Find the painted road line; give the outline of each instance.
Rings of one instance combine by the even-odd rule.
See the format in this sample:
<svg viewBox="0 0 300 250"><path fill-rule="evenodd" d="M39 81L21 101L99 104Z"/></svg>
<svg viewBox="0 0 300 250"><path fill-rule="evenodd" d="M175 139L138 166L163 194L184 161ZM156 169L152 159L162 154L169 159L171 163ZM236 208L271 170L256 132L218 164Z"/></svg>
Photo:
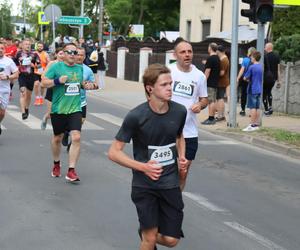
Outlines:
<svg viewBox="0 0 300 250"><path fill-rule="evenodd" d="M29 114L29 116L26 120L22 120L21 115L22 114L18 111L12 110L8 110L7 114L20 122L31 129L36 130L41 130L41 120L31 114ZM46 130L52 130L52 126L51 124L47 124Z"/></svg>
<svg viewBox="0 0 300 250"><path fill-rule="evenodd" d="M7 110L19 110L19 107L15 105L8 105L7 108Z"/></svg>
<svg viewBox="0 0 300 250"><path fill-rule="evenodd" d="M245 235L251 239L257 242L268 249L273 250L287 250L264 237L256 233L250 229L245 227L241 225L236 222L224 222L224 224L237 231Z"/></svg>
<svg viewBox="0 0 300 250"><path fill-rule="evenodd" d="M198 194L196 194L188 192L183 192L183 195L188 198L192 200L202 207L214 212L228 212L228 210L221 208L208 201L208 199Z"/></svg>
<svg viewBox="0 0 300 250"><path fill-rule="evenodd" d="M2 124L1 123L1 128L2 130L6 130L6 127Z"/></svg>
<svg viewBox="0 0 300 250"><path fill-rule="evenodd" d="M88 121L85 121L82 127L82 129L87 130L104 130L104 128Z"/></svg>
<svg viewBox="0 0 300 250"><path fill-rule="evenodd" d="M111 145L113 141L114 140L92 140L93 143L101 145ZM132 142L131 140L129 144L132 144Z"/></svg>
<svg viewBox="0 0 300 250"><path fill-rule="evenodd" d="M218 140L214 141L210 140L199 140L198 143L202 145L237 145L241 143L233 141L227 140Z"/></svg>
<svg viewBox="0 0 300 250"><path fill-rule="evenodd" d="M90 113L90 115L91 115L98 118L110 123L111 123L115 125L120 127L122 125L123 119L120 118L116 116L112 115L108 113Z"/></svg>

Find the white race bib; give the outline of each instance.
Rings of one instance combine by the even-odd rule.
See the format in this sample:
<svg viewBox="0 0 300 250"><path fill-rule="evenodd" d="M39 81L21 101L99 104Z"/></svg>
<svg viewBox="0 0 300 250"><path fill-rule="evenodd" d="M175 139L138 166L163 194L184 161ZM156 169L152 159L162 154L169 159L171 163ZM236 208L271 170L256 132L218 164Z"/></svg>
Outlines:
<svg viewBox="0 0 300 250"><path fill-rule="evenodd" d="M80 83L65 83L65 96L75 96L80 94Z"/></svg>
<svg viewBox="0 0 300 250"><path fill-rule="evenodd" d="M175 81L173 87L173 94L175 95L182 96L188 98L192 98L194 91L195 85L191 83L186 83Z"/></svg>
<svg viewBox="0 0 300 250"><path fill-rule="evenodd" d="M25 57L27 58L23 58L22 63L23 66L27 66L32 64L31 63L32 58L30 57Z"/></svg>
<svg viewBox="0 0 300 250"><path fill-rule="evenodd" d="M176 151L176 144L174 143L171 144L163 146L153 146L149 145L148 148L148 152L149 160L153 160L157 162L158 162L159 165L164 166L170 165L175 163Z"/></svg>

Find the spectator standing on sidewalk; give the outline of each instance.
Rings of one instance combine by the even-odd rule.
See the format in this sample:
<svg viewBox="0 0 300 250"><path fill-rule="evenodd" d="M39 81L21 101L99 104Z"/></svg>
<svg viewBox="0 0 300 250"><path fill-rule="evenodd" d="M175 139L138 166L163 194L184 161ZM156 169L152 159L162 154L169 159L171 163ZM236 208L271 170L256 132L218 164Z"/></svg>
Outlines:
<svg viewBox="0 0 300 250"><path fill-rule="evenodd" d="M193 54L193 50L191 44L186 41L181 41L175 45L174 51L174 55L176 59L176 63L169 66L173 80L172 87L173 93L172 100L185 106L187 110L187 115L185 125L183 131L183 135L185 139L186 147L186 152L185 156L188 161L188 165L186 171L179 171L180 181L180 187L182 191L185 185L190 165L195 158L198 147L198 124L196 115L200 113L207 105L207 94L206 79L204 74L192 64Z"/></svg>
<svg viewBox="0 0 300 250"><path fill-rule="evenodd" d="M204 73L206 77L207 81L208 103L209 103L208 108L209 117L201 124L205 125L212 125L216 123L215 116L216 109L216 105L215 103L217 99L217 90L220 74L220 60L216 52L217 50L217 44L215 43L210 43L208 47L208 50L209 56L206 62L205 67L205 71Z"/></svg>
<svg viewBox="0 0 300 250"><path fill-rule="evenodd" d="M259 129L260 107L260 99L262 91L261 86L262 88L263 74L263 68L262 64L259 63L261 56L260 52L256 51L254 52L253 52L251 56L251 60L252 64L247 71L244 77L244 79L249 81L247 94L248 96L248 101L247 106L250 110L250 123L247 127L242 130L245 132L249 132L254 131Z"/></svg>
<svg viewBox="0 0 300 250"><path fill-rule="evenodd" d="M186 111L185 107L175 102L171 101L172 93L172 80L170 71L166 66L158 64L152 64L144 71L143 80L147 101L130 111L127 115L108 152L108 157L113 161L125 167L131 168L133 171L132 190L131 197L136 207L139 219L140 225L139 233L142 241L139 250L156 250L156 243L168 247L175 247L182 236L183 206L182 193L179 186L179 178L178 173L179 169L186 169L187 161L185 157L185 141L182 133L186 117ZM133 144L133 150L134 160L123 151L125 143L129 143L132 138Z"/></svg>
<svg viewBox="0 0 300 250"><path fill-rule="evenodd" d="M253 52L257 50L253 47L250 47L248 50L247 56L243 58L243 59L240 70L237 77L237 83L241 90L241 109L240 114L241 116L245 116L246 114L245 110L247 102L247 95L248 81L244 80L244 77L248 69L251 64L251 58L250 58Z"/></svg>
<svg viewBox="0 0 300 250"><path fill-rule="evenodd" d="M104 89L105 85L104 76L105 78L105 73L107 69L107 64L105 60L103 52L100 51L99 53L98 62L98 80L99 80L98 84L100 89Z"/></svg>
<svg viewBox="0 0 300 250"><path fill-rule="evenodd" d="M265 110L264 114L268 116L272 115L273 111L272 106L272 90L275 84L275 82L279 80L280 76L280 60L278 55L273 52L273 44L268 42L265 46L264 66L264 74L263 95L263 102ZM280 84L278 81L278 86L280 86Z"/></svg>
<svg viewBox="0 0 300 250"><path fill-rule="evenodd" d="M224 47L220 44L217 48L217 55L219 56L220 60L220 74L217 91L217 117L215 118L217 122L220 121L225 121L225 106L224 99L227 87L230 85L229 76L230 65L228 57L226 56ZM227 100L229 100L229 96L227 96Z"/></svg>

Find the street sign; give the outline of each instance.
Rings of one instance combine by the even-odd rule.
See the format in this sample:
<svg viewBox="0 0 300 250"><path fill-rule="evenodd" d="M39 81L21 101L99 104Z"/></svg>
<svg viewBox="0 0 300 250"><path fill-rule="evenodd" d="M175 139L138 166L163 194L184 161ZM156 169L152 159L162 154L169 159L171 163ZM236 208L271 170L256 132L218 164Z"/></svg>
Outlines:
<svg viewBox="0 0 300 250"><path fill-rule="evenodd" d="M54 4L51 4L47 6L44 11L47 21L52 22L57 22L62 15L62 11L61 11L60 7Z"/></svg>
<svg viewBox="0 0 300 250"><path fill-rule="evenodd" d="M64 24L81 25L89 25L91 23L91 19L89 17L73 16L60 16L62 17L58 20L58 24Z"/></svg>
<svg viewBox="0 0 300 250"><path fill-rule="evenodd" d="M300 6L300 1L298 0L274 0L274 4L281 5L293 5L297 6L296 5Z"/></svg>
<svg viewBox="0 0 300 250"><path fill-rule="evenodd" d="M45 13L43 11L39 11L38 14L38 24L41 25L48 25L49 23L49 22L46 18Z"/></svg>

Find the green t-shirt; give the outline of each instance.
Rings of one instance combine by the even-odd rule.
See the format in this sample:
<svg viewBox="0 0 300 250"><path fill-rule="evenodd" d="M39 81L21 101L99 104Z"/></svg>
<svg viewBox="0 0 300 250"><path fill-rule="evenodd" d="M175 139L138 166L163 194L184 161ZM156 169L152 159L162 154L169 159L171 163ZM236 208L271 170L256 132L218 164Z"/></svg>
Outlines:
<svg viewBox="0 0 300 250"><path fill-rule="evenodd" d="M72 66L69 66L63 62L58 62L51 65L47 71L45 75L48 79L55 79L65 75L69 76L65 84L61 84L53 87L52 106L51 113L58 114L70 114L81 111L81 104L80 91L81 85L83 81L83 69L82 65L76 64Z"/></svg>

